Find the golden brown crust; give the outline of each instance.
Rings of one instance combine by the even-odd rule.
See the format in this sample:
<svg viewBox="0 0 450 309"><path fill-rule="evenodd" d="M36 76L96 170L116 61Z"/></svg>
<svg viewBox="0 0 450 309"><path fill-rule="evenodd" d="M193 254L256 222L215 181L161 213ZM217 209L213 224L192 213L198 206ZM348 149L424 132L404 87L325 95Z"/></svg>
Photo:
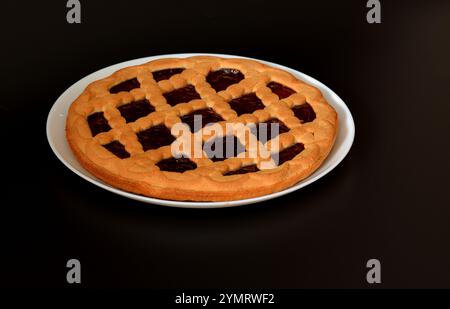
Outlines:
<svg viewBox="0 0 450 309"><path fill-rule="evenodd" d="M329 153L335 140L338 124L337 113L326 101L318 89L299 80L289 73L252 60L236 58L222 58L207 56L161 59L120 70L108 77L91 83L71 105L66 124L67 139L78 160L92 174L115 187L131 192L161 199L203 201L226 201L261 196L282 190L307 177L320 166ZM259 156L255 158L232 158L219 162L213 162L206 157L191 158L197 165L197 169L179 173L160 171L156 163L171 156L170 145L144 152L135 132L163 123L169 129L181 121L179 117L205 107L213 108L225 121L216 124L222 126L226 123L244 124L263 122L275 116L291 130L270 141L267 145L278 142L281 150L299 142L306 148L293 159L284 163L278 167L241 175L223 176L227 171L236 170L245 165L256 164L260 167L262 160ZM216 94L204 78L209 71L222 68L236 68L245 75L245 79ZM116 107L146 97L154 107L156 111L127 125ZM266 107L251 114L237 115L228 105L227 101L254 91ZM193 85L202 98L172 107L166 103L163 93L188 85ZM112 129L92 137L86 116L102 110ZM294 116L291 107L309 102L316 114L316 120L304 124ZM101 146L115 140L120 141L130 154L130 158L120 159ZM140 88L114 94L108 92L112 86L135 77L140 81ZM272 80L293 89L296 93L281 100L266 86ZM182 73L174 75L169 79L156 82L151 75L153 71L179 67L186 68ZM246 147L246 154L251 151L244 137L236 136ZM202 132L200 137L206 141L210 136Z"/></svg>

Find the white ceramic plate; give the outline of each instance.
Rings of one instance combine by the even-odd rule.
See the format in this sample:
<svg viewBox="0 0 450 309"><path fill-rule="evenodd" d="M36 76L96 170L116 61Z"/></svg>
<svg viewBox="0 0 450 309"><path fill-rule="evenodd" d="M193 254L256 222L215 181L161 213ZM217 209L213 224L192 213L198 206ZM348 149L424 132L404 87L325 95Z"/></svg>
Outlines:
<svg viewBox="0 0 450 309"><path fill-rule="evenodd" d="M174 57L187 57L201 55L209 55L223 57L232 57L245 58L237 56L218 54L203 54L193 53L191 54L173 54L148 57L124 62L102 69L83 78L66 90L55 102L48 115L46 132L49 143L53 151L63 164L80 177L104 189L123 196L146 203L175 207L194 208L215 208L237 206L260 202L278 197L295 191L317 180L328 173L342 161L349 151L354 140L355 130L353 119L348 107L335 93L322 83L307 75L292 69L276 64L255 59L261 62L287 71L304 81L320 89L325 98L337 111L339 119L339 128L335 144L327 159L312 175L293 186L282 191L271 194L253 198L222 202L184 202L151 198L127 192L113 187L96 178L83 168L79 163L72 152L66 140L65 131L66 116L71 103L80 95L87 85L94 81L105 77L122 68L147 62L156 59Z"/></svg>

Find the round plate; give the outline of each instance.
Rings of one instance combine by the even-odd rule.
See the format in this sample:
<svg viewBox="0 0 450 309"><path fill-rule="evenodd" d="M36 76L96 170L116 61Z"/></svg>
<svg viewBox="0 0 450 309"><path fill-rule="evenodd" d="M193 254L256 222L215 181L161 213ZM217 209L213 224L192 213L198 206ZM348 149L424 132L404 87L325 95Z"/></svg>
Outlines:
<svg viewBox="0 0 450 309"><path fill-rule="evenodd" d="M153 60L173 57L178 58L202 55L208 55L229 58L245 58L240 56L217 54L203 54L194 53L190 54L173 54L148 57L124 62L102 69L85 77L74 84L63 93L55 102L48 115L46 132L49 143L56 156L72 171L84 179L104 189L123 196L146 203L175 207L194 208L215 208L237 206L260 202L278 197L295 191L317 180L328 173L340 163L349 151L354 139L355 129L352 116L347 106L335 93L322 83L307 75L292 69L270 62L252 59L289 72L298 78L320 89L325 98L337 111L339 119L339 126L335 143L329 155L320 167L311 175L293 186L281 191L267 195L246 199L221 202L188 202L158 199L130 193L110 186L92 175L81 166L72 152L66 140L65 127L67 113L71 104L83 91L87 85L94 81L108 76L121 68L141 64Z"/></svg>

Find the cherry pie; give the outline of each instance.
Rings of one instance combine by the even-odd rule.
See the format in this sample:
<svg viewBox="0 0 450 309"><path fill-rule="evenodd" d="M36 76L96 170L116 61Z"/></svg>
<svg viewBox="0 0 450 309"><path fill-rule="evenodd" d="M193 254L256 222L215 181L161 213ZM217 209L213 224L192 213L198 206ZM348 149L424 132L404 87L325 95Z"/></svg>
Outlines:
<svg viewBox="0 0 450 309"><path fill-rule="evenodd" d="M72 104L67 117L66 132L68 141L79 162L90 172L110 185L134 193L162 199L200 201L226 201L266 195L289 187L308 176L318 168L329 153L334 143L338 124L337 113L326 101L318 89L299 80L289 73L252 60L236 58L222 58L207 56L162 59L122 69L108 77L91 83ZM173 128L183 122L190 140L200 140L200 155L193 155L193 151L183 146L175 156L172 147L182 138ZM250 134L243 134L226 129L229 124L248 127ZM267 133L263 139L258 133L260 124L268 124ZM216 147L226 149L223 157L207 151ZM211 128L224 128L222 135L211 135ZM260 156L257 149L268 149L269 157ZM277 125L278 130L270 130L273 124Z"/></svg>

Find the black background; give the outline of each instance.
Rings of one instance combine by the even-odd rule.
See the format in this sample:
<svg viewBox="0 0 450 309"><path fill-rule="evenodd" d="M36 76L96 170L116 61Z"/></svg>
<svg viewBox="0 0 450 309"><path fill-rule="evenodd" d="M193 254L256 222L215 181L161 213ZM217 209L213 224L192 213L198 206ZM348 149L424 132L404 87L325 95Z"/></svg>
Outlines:
<svg viewBox="0 0 450 309"><path fill-rule="evenodd" d="M67 23L65 1L7 1L1 3L2 54L1 128L2 203L1 285L9 287L67 287L65 261L77 257L82 263L82 287L234 288L375 287L366 283L366 260L376 258L382 262L382 287L450 287L450 202L448 188L449 160L450 3L446 1L382 1L382 24L366 23L366 1L204 1L82 1L82 21L80 25ZM213 52L249 56L281 64L299 70L320 80L342 97L352 112L356 125L356 138L352 149L344 161L328 175L308 187L283 197L255 205L227 209L205 210L174 209L143 204L109 193L86 182L65 168L50 151L45 134L46 117L56 98L73 83L90 73L115 63L146 56L181 52Z"/></svg>

